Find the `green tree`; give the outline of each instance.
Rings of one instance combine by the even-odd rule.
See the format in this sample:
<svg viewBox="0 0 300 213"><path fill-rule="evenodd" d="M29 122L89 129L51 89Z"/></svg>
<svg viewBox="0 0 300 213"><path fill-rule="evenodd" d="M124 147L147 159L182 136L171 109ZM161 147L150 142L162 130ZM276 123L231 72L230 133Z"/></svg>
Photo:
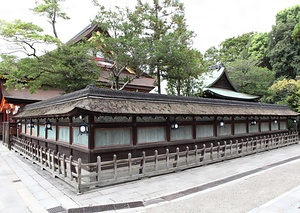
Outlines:
<svg viewBox="0 0 300 213"><path fill-rule="evenodd" d="M182 47L176 49L172 55L173 59L169 66L167 66L166 74L167 75L163 77L168 80L168 88L167 90L169 94L172 94L188 96L193 96L199 93L199 87L195 79L204 71L203 66L200 65L204 62L200 61L203 57L199 51L186 48L185 46Z"/></svg>
<svg viewBox="0 0 300 213"><path fill-rule="evenodd" d="M255 95L262 97L267 95L267 90L272 84L275 78L274 76L274 72L266 68L258 67L257 65L257 61L253 60L238 59L231 63L227 66L229 77L232 81L239 92Z"/></svg>
<svg viewBox="0 0 300 213"><path fill-rule="evenodd" d="M207 63L206 69L207 69L211 66L213 66L217 64L217 62L221 61L220 57L220 53L218 49L214 46L210 48L204 53L204 58L206 65Z"/></svg>
<svg viewBox="0 0 300 213"><path fill-rule="evenodd" d="M284 78L284 79L276 81L269 89L269 96L267 97L267 101L272 103L288 105L291 109L295 111L300 112L300 80L288 79Z"/></svg>
<svg viewBox="0 0 300 213"><path fill-rule="evenodd" d="M14 54L18 53L21 57L20 53L25 54L25 56L38 58L41 53L39 44L48 45L56 45L60 43L60 41L52 36L43 33L44 30L40 27L32 23L28 22L24 22L20 20L15 20L12 22L8 22L4 20L0 20L0 39L4 40L7 44L7 52L4 54Z"/></svg>
<svg viewBox="0 0 300 213"><path fill-rule="evenodd" d="M158 87L160 92L160 83L161 77L172 79L177 78L187 78L195 74L194 66L196 54L191 54L193 51L191 47L192 42L193 32L189 31L185 22L183 5L177 1L170 1L172 0L162 1L154 0L152 4L139 0L134 10L127 8L121 8L117 7L113 9L107 10L96 1L93 2L100 9L98 14L94 23L98 25L104 32L94 35L92 40L96 48L97 46L103 56L115 62L115 66L113 70L114 81L116 84L116 88L121 88L117 85L120 80L126 83L133 79L120 79L120 74L124 67L131 67L136 73L135 77L139 77L144 71L151 74L156 74ZM177 80L177 84L182 83Z"/></svg>
<svg viewBox="0 0 300 213"><path fill-rule="evenodd" d="M276 25L274 25L270 34L270 41L267 55L270 59L270 63L273 69L276 73L276 78L280 77L295 78L299 74L300 66L300 46L298 42L293 38L293 32L298 22L299 22L298 15L300 11L300 5L296 5L296 6L283 10L277 13L276 18Z"/></svg>
<svg viewBox="0 0 300 213"><path fill-rule="evenodd" d="M136 13L128 8L121 8L117 7L107 10L95 1L95 6L99 6L99 11L93 23L98 25L102 31L95 33L90 41L94 47L95 52L97 52L107 59L108 59L115 63L111 70L112 76L112 88L119 89L123 89L129 83L136 78L138 78L145 72L146 68L148 53L147 42L145 38L141 36L142 26ZM124 68L129 68L135 71L135 76L131 78L126 77L121 79L120 75ZM123 82L123 87L120 86L120 82Z"/></svg>
<svg viewBox="0 0 300 213"><path fill-rule="evenodd" d="M254 32L249 32L251 33L246 33L236 37L232 37L227 39L220 44L220 48L219 53L220 51L220 57L221 61L225 63L232 62L239 58L244 58L244 59L249 57L248 52L248 48L252 39L255 34Z"/></svg>
<svg viewBox="0 0 300 213"><path fill-rule="evenodd" d="M35 92L36 89L41 88L55 87L70 92L84 87L90 83L94 83L99 76L99 70L95 62L91 61L91 55L88 54L89 48L88 43L84 43L74 46L69 46L63 45L57 37L45 34L42 28L30 22L24 22L20 20L16 20L11 22L0 20L0 39L4 40L8 43L7 52L0 55L0 75L6 79L6 84L9 89L14 88L22 88L28 86L31 92ZM43 52L46 44L58 47L56 50Z"/></svg>
<svg viewBox="0 0 300 213"><path fill-rule="evenodd" d="M271 70L271 66L269 60L269 59L267 56L267 50L269 41L269 37L268 33L258 33L254 35L250 41L248 49L248 52L249 58L253 59L257 61L258 61L258 66L263 67L265 67Z"/></svg>
<svg viewBox="0 0 300 213"><path fill-rule="evenodd" d="M70 19L65 12L62 12L60 8L60 2L64 2L66 0L42 0L40 1L36 1L36 8L35 6L32 10L36 13L47 18L49 23L51 24L54 36L57 38L58 38L57 32L56 28L57 18L61 18L65 20L66 20Z"/></svg>
<svg viewBox="0 0 300 213"><path fill-rule="evenodd" d="M91 56L86 53L89 49L89 46L82 44L71 46L61 45L60 48L50 52L38 58L32 57L19 58L11 55L1 55L2 62L0 64L1 75L6 79L6 85L8 89L29 87L30 91L33 93L40 88L46 89L51 88L56 88L64 90L66 92L71 92L83 88L87 85L92 83L95 84L99 76L99 67L97 67L95 62L91 60Z"/></svg>
<svg viewBox="0 0 300 213"><path fill-rule="evenodd" d="M158 93L161 93L160 83L162 75L167 75L163 72L170 69L165 67L173 66L170 60L165 57L164 52L169 50L169 46L170 47L174 46L174 42L179 42L178 45L186 46L186 48L190 48L194 35L192 31L187 30L187 27L185 17L184 5L177 0L153 0L152 3L141 1L143 0L138 0L135 12L140 16L140 21L144 26L143 37L147 38L149 46L148 45L149 60L148 64L149 66L150 72L156 74L158 89ZM172 48L172 52L168 51L174 56L168 56L175 60L178 54L176 49ZM184 67L187 68L188 64L181 63L182 68L177 68L177 73L179 69L184 72ZM175 39L169 39L173 35Z"/></svg>

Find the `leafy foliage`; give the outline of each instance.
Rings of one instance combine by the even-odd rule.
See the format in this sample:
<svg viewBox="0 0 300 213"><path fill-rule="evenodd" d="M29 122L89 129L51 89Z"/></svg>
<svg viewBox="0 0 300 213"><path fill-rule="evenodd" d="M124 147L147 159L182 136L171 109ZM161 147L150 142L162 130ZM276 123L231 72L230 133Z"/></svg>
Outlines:
<svg viewBox="0 0 300 213"><path fill-rule="evenodd" d="M99 76L99 70L95 62L91 61L91 57L88 53L90 47L86 42L78 45L70 46L63 45L57 37L45 34L42 28L32 23L16 20L12 22L0 21L0 38L4 40L9 44L8 47L11 51L0 55L0 75L6 79L6 85L10 88L21 88L28 87L32 93L39 88L44 88L53 87L64 90L67 92L73 91L84 87L88 84L95 82ZM40 5L35 8L35 12L56 13L51 15L67 18L65 14L59 12L58 3L60 1L46 0L43 2L47 5ZM57 50L44 52L42 50L48 44L57 47ZM20 53L25 53L26 57L21 57ZM52 26L56 24L54 22Z"/></svg>
<svg viewBox="0 0 300 213"><path fill-rule="evenodd" d="M138 78L142 75L146 68L146 62L148 51L146 47L147 44L146 39L140 36L142 29L140 23L136 14L127 8L125 10L118 7L106 11L105 8L100 6L100 11L93 23L98 25L102 31L94 34L90 41L94 47L95 52L99 51L98 54L100 54L106 58L114 62L112 69L114 88L117 89L122 89L135 78ZM135 77L128 79L129 78L120 79L121 72L127 67L129 67L135 71ZM120 81L124 83L123 88L119 86Z"/></svg>
<svg viewBox="0 0 300 213"><path fill-rule="evenodd" d="M42 16L46 16L48 20L48 21L52 26L53 32L55 37L58 38L56 27L57 18L61 18L65 20L66 20L70 19L65 12L62 12L60 8L60 2L66 1L64 0L42 0L40 1L36 1L36 8L35 6L32 10L36 13L41 15Z"/></svg>
<svg viewBox="0 0 300 213"><path fill-rule="evenodd" d="M35 92L36 89L43 87L44 89L49 88L57 88L69 92L84 88L87 84L96 83L100 71L95 62L91 60L91 56L87 54L88 46L82 45L70 46L62 46L58 49L48 53L38 58L22 58L20 59L15 56L1 55L2 61L0 64L1 75L6 79L6 84L9 89L29 87L31 92Z"/></svg>
<svg viewBox="0 0 300 213"><path fill-rule="evenodd" d="M250 43L251 40L255 34L256 33L251 32L250 33L246 33L241 35L241 36L229 38L224 41L220 44L220 57L223 62L232 62L240 57L245 58L248 56L248 47Z"/></svg>
<svg viewBox="0 0 300 213"><path fill-rule="evenodd" d="M273 69L276 73L276 78L280 77L295 78L299 74L300 66L300 46L298 42L293 38L293 32L298 22L298 15L300 11L300 5L296 5L296 6L286 9L277 13L276 20L276 25L274 25L270 34L268 53L268 57L270 58L270 63Z"/></svg>
<svg viewBox="0 0 300 213"><path fill-rule="evenodd" d="M286 79L279 80L274 83L270 88L269 90L270 94L268 97L267 101L271 102L272 103L283 104L288 105L291 109L295 111L300 112L300 80L288 79L284 78Z"/></svg>
<svg viewBox="0 0 300 213"><path fill-rule="evenodd" d="M59 44L60 42L59 40L49 35L43 33L43 29L35 24L28 22L24 22L20 20L15 20L12 22L8 22L0 19L0 39L5 40L9 44L7 50L11 51L6 54L19 53L23 53L30 57L31 56L38 57L39 52L36 46L40 44Z"/></svg>
<svg viewBox="0 0 300 213"><path fill-rule="evenodd" d="M139 0L135 10L138 15L139 13L140 21L143 25L143 29L142 36L147 38L148 48L148 64L150 73L156 74L159 94L160 92L160 84L161 76L169 76L169 78L176 73L180 74L181 77L189 75L182 73L192 69L190 65L194 66L185 59L180 51L182 50L187 51L194 51L191 49L192 39L194 36L193 32L188 30L187 28L184 11L184 5L177 0L166 0L162 1L158 0L154 0L152 4L143 2L142 0ZM180 82L177 80L177 87L180 87ZM195 60L190 57L191 62ZM177 93L180 91L178 88ZM191 56L194 54L188 54Z"/></svg>
<svg viewBox="0 0 300 213"><path fill-rule="evenodd" d="M101 54L105 57L115 62L113 73L116 84L116 88L119 90L118 81L123 80L128 80L124 84L133 79L120 79L120 72L127 66L133 69L136 73L137 78L144 72L152 74L156 74L157 82L160 88L161 76L170 79L179 78L181 79L196 75L195 66L196 61L194 57L199 57L194 54L195 50L190 49L191 39L193 36L193 32L187 30L184 15L183 5L177 1L153 1L153 5L139 0L135 9L133 10L116 7L114 10L107 10L95 1L95 5L99 6L100 10L94 23L98 25L104 32L93 35L92 41L96 49L100 47ZM182 81L177 81L178 85Z"/></svg>
<svg viewBox="0 0 300 213"><path fill-rule="evenodd" d="M275 79L274 74L274 72L266 68L264 68L256 66L257 62L258 61L252 60L239 59L229 64L228 69L229 76L232 81L235 85L238 91L254 95L257 95L261 97L267 95L267 91L268 89L272 84Z"/></svg>

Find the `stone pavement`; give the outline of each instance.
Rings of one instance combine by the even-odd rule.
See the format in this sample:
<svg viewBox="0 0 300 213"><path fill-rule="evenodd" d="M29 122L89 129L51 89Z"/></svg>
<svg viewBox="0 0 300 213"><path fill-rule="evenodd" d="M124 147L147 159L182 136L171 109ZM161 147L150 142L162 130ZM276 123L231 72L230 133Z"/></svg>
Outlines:
<svg viewBox="0 0 300 213"><path fill-rule="evenodd" d="M274 168L277 166L300 159L300 145L295 145L253 155L234 159L218 163L174 173L96 189L79 195L67 184L56 178L54 179L47 171L43 171L36 165L25 159L17 153L10 151L0 141L0 212L92 212L102 211L119 212L143 212L150 206L152 208L164 202L170 202L192 194L201 192L205 190ZM278 212L300 212L300 186L252 210L251 213L275 212L279 207L288 209L289 211L276 211Z"/></svg>

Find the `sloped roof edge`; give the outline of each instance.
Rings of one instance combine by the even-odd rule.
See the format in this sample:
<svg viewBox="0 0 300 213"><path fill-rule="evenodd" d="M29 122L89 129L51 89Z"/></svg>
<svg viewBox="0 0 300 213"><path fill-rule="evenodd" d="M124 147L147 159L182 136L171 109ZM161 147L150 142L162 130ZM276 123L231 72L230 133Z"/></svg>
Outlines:
<svg viewBox="0 0 300 213"><path fill-rule="evenodd" d="M225 89L217 88L204 88L204 92L213 94L217 96L222 97L232 98L238 100L255 100L259 98L259 96L250 95L250 94L241 93Z"/></svg>
<svg viewBox="0 0 300 213"><path fill-rule="evenodd" d="M223 75L225 75L230 84L236 93L237 91L237 90L229 78L227 72L226 68L223 66L221 67L209 72L207 72L202 75L200 80L202 81L203 85L201 85L205 88L208 88L213 86Z"/></svg>
<svg viewBox="0 0 300 213"><path fill-rule="evenodd" d="M292 111L286 106L270 104L265 104L241 101L226 100L203 98L163 95L111 90L98 88L94 86L89 86L84 89L58 97L27 105L14 117L19 118L50 117L69 116L77 109L91 112L97 114L131 114L144 115L142 114L153 115L157 114L164 115L187 115L191 114L198 115L258 115L295 116L299 114Z"/></svg>

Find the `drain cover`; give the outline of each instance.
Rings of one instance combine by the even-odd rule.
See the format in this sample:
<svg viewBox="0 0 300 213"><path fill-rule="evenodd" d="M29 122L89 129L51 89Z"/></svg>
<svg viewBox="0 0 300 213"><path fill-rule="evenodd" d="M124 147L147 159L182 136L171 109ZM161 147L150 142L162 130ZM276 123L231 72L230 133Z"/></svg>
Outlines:
<svg viewBox="0 0 300 213"><path fill-rule="evenodd" d="M61 206L56 206L58 207L54 207L46 210L50 213L57 213L65 211L65 209Z"/></svg>

